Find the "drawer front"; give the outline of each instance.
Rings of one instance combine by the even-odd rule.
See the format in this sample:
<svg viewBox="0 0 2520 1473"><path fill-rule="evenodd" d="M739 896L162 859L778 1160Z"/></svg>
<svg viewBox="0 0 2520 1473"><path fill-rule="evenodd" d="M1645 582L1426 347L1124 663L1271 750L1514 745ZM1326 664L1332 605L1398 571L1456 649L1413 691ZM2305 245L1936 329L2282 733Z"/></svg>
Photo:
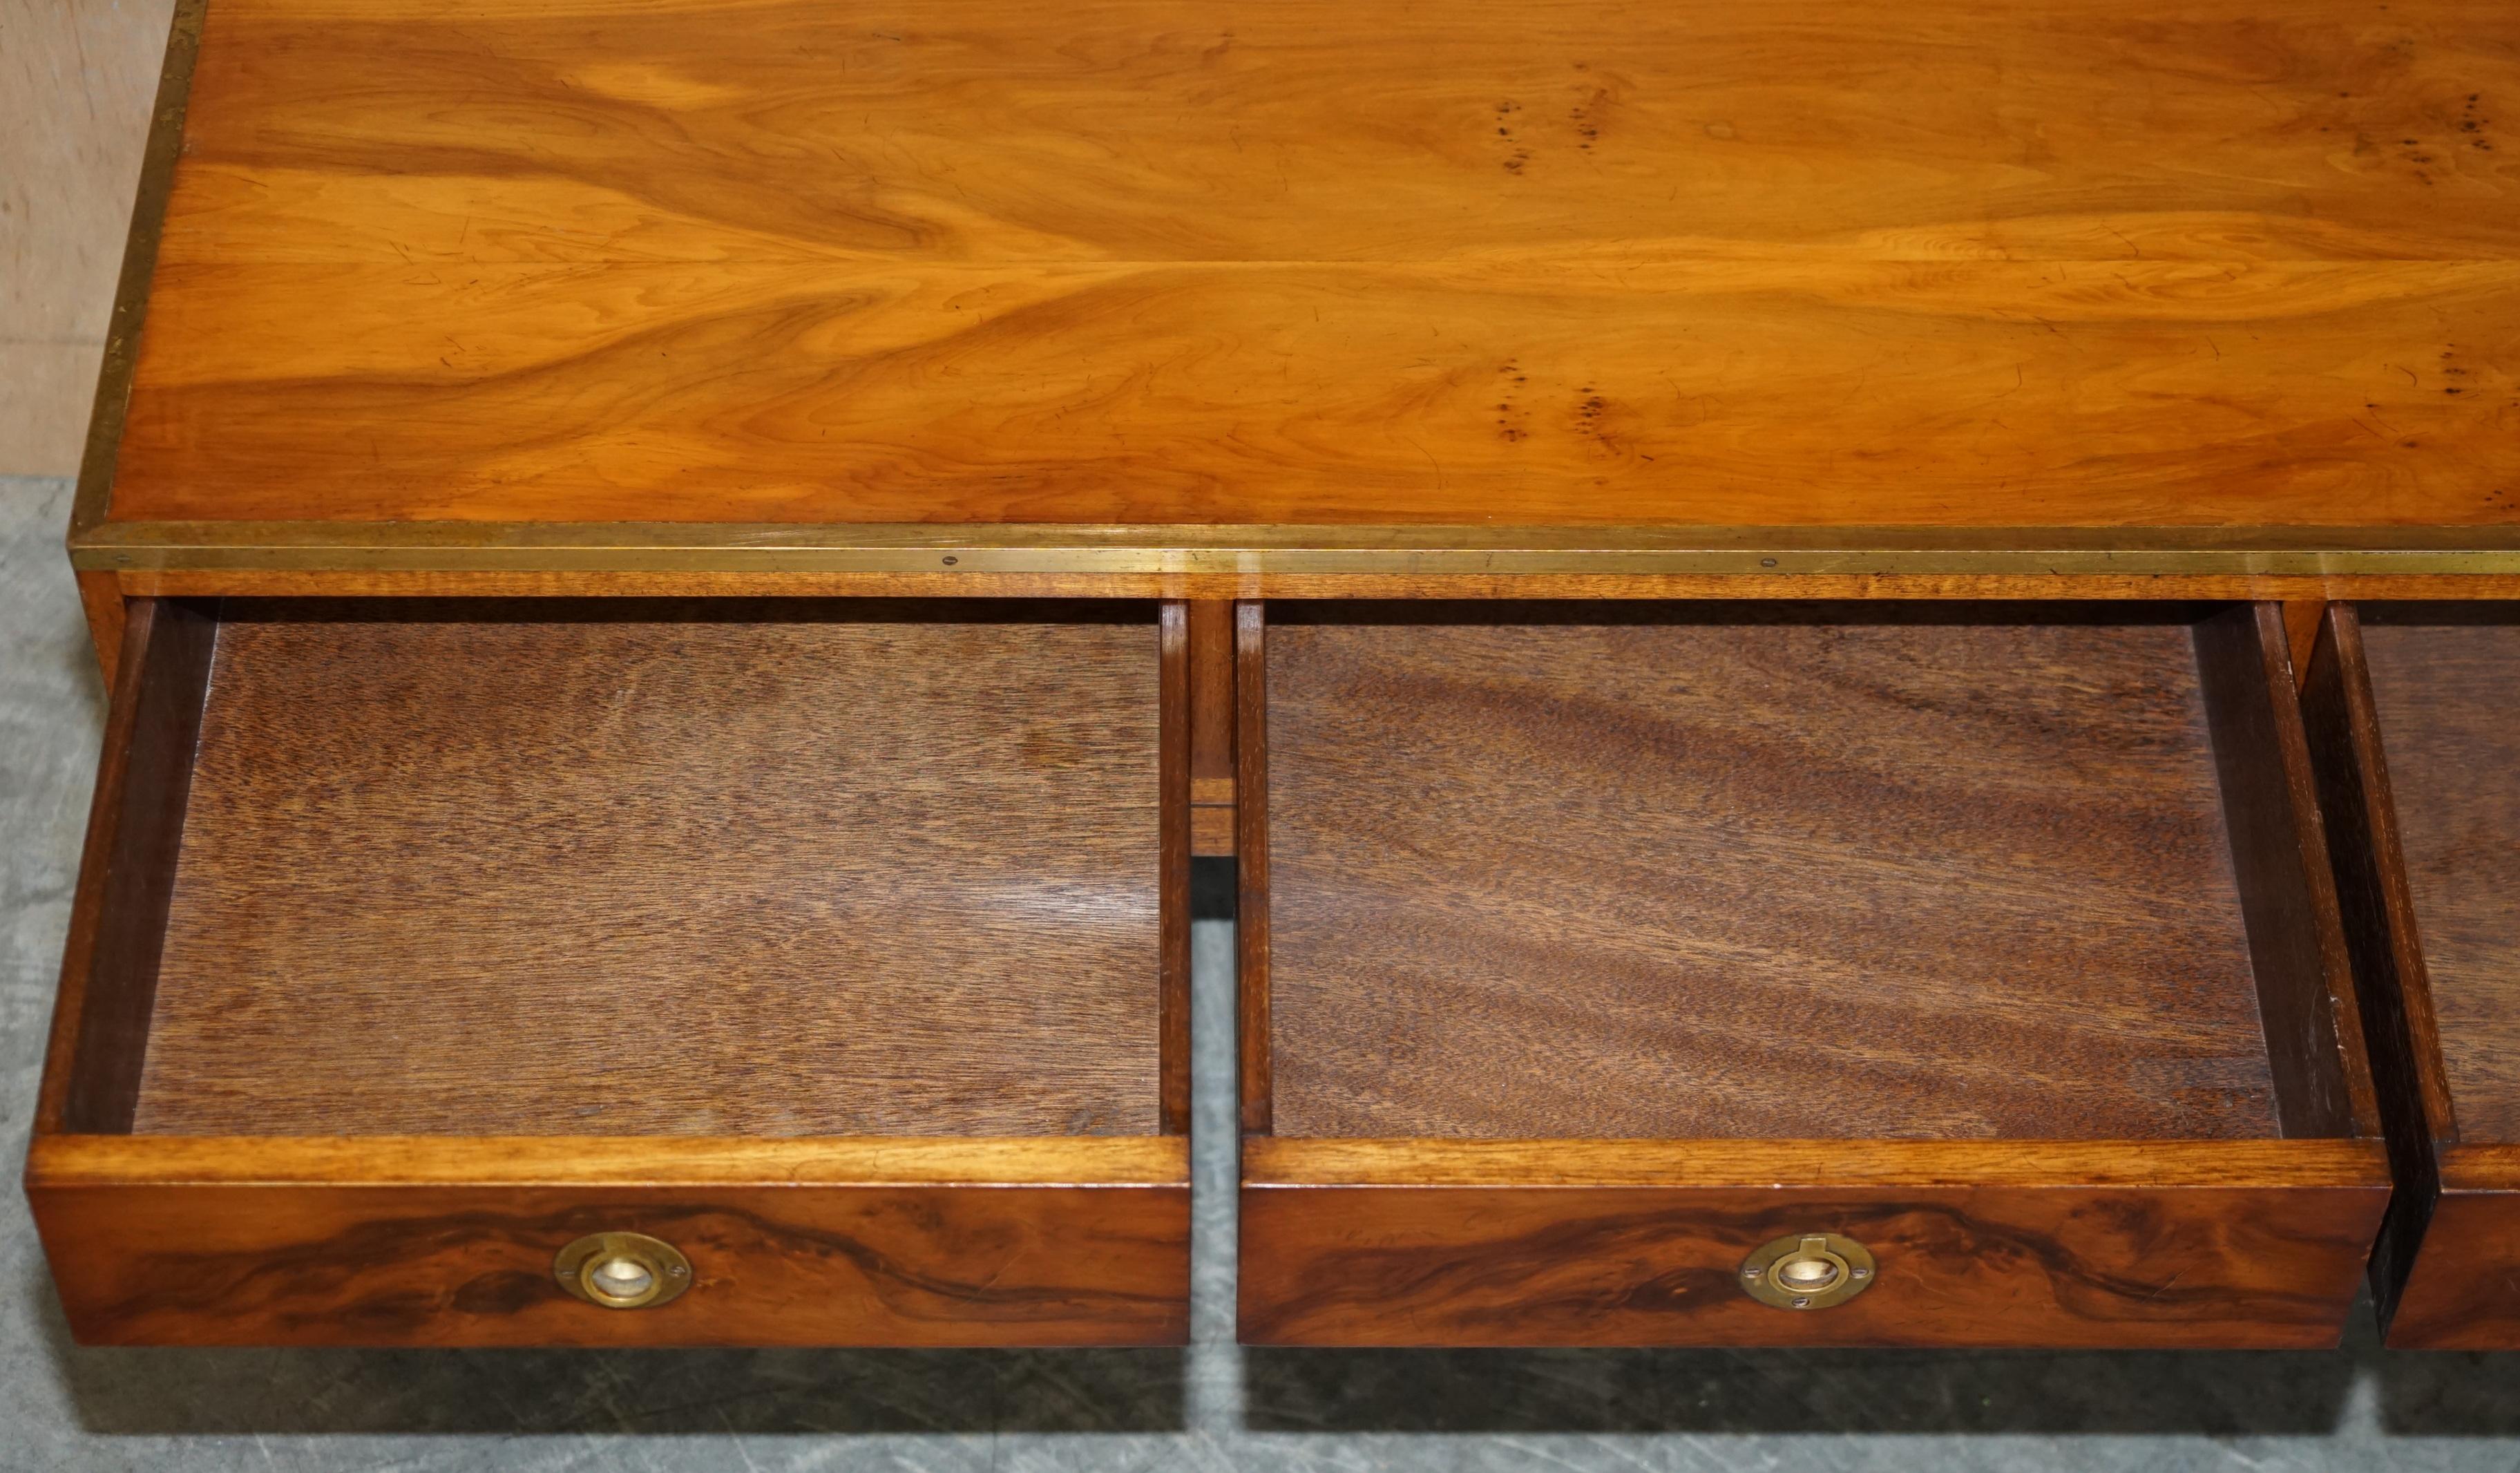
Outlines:
<svg viewBox="0 0 2520 1473"><path fill-rule="evenodd" d="M2388 1322L2388 1344L2397 1349L2505 1351L2520 1346L2520 1173L2507 1148L2497 1153L2507 1159L2497 1185L2450 1186L2435 1199Z"/></svg>
<svg viewBox="0 0 2520 1473"><path fill-rule="evenodd" d="M1049 1155L1035 1142L1009 1143L997 1161L975 1160L968 1143L895 1148L916 1169L879 1174L947 1178L836 1184L809 1165L817 1156L863 1157L861 1147L749 1142L734 1149L756 1167L789 1151L788 1180L768 1172L688 1171L690 1146L670 1142L593 1145L579 1173L503 1168L497 1142L263 1147L262 1182L238 1142L57 1138L42 1143L30 1167L29 1192L59 1291L77 1339L89 1344L495 1346L1030 1346L1177 1344L1186 1340L1189 1248L1187 1155L1178 1138L1055 1147L1069 1169L1024 1168L1016 1154ZM607 1231L649 1234L688 1260L691 1286L671 1301L630 1311L604 1308L571 1295L555 1276L556 1257L573 1241ZM566 1174L592 1178L727 1176L653 1185L531 1180ZM559 1160L570 1142L528 1142L521 1160ZM289 1179L366 1174L382 1184ZM438 1164L408 1170L413 1153Z"/></svg>
<svg viewBox="0 0 2520 1473"><path fill-rule="evenodd" d="M2356 1185L2134 1188L1955 1185L1873 1189L1748 1187L1246 1187L1241 1194L1241 1335L1248 1343L1335 1346L1764 1346L2331 1348L2338 1342L2388 1190L2377 1180ZM1738 1278L1745 1257L1765 1243L1805 1233L1838 1233L1867 1247L1877 1265L1870 1289L1818 1311L1773 1308L1748 1296Z"/></svg>

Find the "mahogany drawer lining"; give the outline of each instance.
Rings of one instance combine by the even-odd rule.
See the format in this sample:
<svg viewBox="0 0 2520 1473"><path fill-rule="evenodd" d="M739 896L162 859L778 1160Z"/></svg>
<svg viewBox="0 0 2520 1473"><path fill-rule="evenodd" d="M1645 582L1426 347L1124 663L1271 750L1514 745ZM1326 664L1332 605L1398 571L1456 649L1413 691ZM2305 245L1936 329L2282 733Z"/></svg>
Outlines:
<svg viewBox="0 0 2520 1473"><path fill-rule="evenodd" d="M1159 750L1178 673L1179 612L1142 605L362 601L239 602L162 606L157 665L158 706L198 713L141 1067L124 1088L127 1128L146 1134L1153 1135L1174 1112L1167 930L1163 780L1180 755Z"/></svg>
<svg viewBox="0 0 2520 1473"><path fill-rule="evenodd" d="M2248 929L2233 866L2194 610L2006 617L2001 610L1611 610L1468 611L1272 605L1267 679L1272 1128L1280 1136L2244 1138L2281 1134Z"/></svg>

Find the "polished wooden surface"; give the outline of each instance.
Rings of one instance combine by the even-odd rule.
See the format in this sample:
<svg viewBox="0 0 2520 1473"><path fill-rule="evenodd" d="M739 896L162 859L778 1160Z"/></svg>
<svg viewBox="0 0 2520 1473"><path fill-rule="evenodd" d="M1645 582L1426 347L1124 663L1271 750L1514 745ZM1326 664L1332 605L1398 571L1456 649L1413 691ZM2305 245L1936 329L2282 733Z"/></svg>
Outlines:
<svg viewBox="0 0 2520 1473"><path fill-rule="evenodd" d="M1245 986L1265 989L1275 1132L1282 1136L2245 1137L2276 1134L2280 1110L2195 644L2186 622L2056 621L1985 610L1278 605L1266 632L1266 967ZM2316 933L2268 960L2272 996L2323 992ZM2301 878L2301 851L2277 794L2263 825ZM2272 687L2244 675L2228 704L2272 708ZM2280 768L2272 748L2252 742L2233 760ZM2310 1110L2302 1134L2351 1115Z"/></svg>
<svg viewBox="0 0 2520 1473"><path fill-rule="evenodd" d="M209 685L135 1124L152 1133L1151 1134L1187 1088L1183 1029L1188 909L1169 947L1159 935L1158 636L1146 607L612 604L230 605Z"/></svg>
<svg viewBox="0 0 2520 1473"><path fill-rule="evenodd" d="M36 1141L27 1185L72 1332L88 1344L517 1346L1089 1345L1181 1343L1187 1336L1189 1223L1187 1144L1183 1139L949 1141L447 1139L271 1140L55 1136ZM578 1235L614 1230L642 1231L670 1241L692 1261L695 1282L682 1297L650 1311L608 1312L569 1297L552 1278L553 1255Z"/></svg>
<svg viewBox="0 0 2520 1473"><path fill-rule="evenodd" d="M2431 1007L2458 1139L2520 1143L2520 624L2499 619L2435 624L2373 611L2362 620L2362 635Z"/></svg>
<svg viewBox="0 0 2520 1473"><path fill-rule="evenodd" d="M2357 976L2371 1062L2376 1073L2387 1058L2389 1074L2378 1089L2394 1137L2403 1128L2408 1139L2454 1139L2457 1130L2437 1039L2438 1030L2397 814L2397 796L2381 738L2360 611L2351 603L2330 605L2301 696L2352 962Z"/></svg>
<svg viewBox="0 0 2520 1473"><path fill-rule="evenodd" d="M2327 607L2325 601L2315 599L2295 599L2280 603L2281 617L2286 632L2286 645L2297 682L2306 682L2308 670L2325 619Z"/></svg>
<svg viewBox="0 0 2520 1473"><path fill-rule="evenodd" d="M2520 1149L2505 1145L2450 1145L2440 1150L2439 1196L2432 1201L2420 1248L2398 1293L2388 1324L2388 1344L2401 1349L2501 1351L2520 1349Z"/></svg>
<svg viewBox="0 0 2520 1473"><path fill-rule="evenodd" d="M1786 1143L1526 1143L1528 1160L1463 1161L1462 1142L1333 1142L1248 1139L1240 1223L1241 1336L1248 1342L1319 1345L1749 1345L2329 1348L2337 1342L2388 1187L2377 1143L2354 1141L2135 1143L2064 1149L1965 1142ZM1776 1236L1816 1231L1844 1233L1867 1245L1879 1265L1873 1287L1842 1305L1797 1313L1753 1302L1735 1278L1743 1257ZM1358 1155L1372 1151L1385 1179L1414 1184L1358 1184ZM1335 1153L1327 1173L1312 1170L1315 1153ZM2142 1176L2145 1161L2162 1164L2158 1182Z"/></svg>
<svg viewBox="0 0 2520 1473"><path fill-rule="evenodd" d="M104 688L111 693L116 686L129 602L125 595L120 576L114 573L81 570L74 575L85 618L98 658Z"/></svg>
<svg viewBox="0 0 2520 1473"><path fill-rule="evenodd" d="M2382 1128L2360 1025L2360 1010L2289 651L2291 636L2281 606L2264 603L2228 608L2197 621L2193 638L2234 870L2258 987L2259 1014L2282 1132L2285 1136L2377 1136Z"/></svg>
<svg viewBox="0 0 2520 1473"><path fill-rule="evenodd" d="M1205 856L1232 856L1236 846L1236 669L1234 603L1211 598L1189 604L1191 649L1192 853Z"/></svg>
<svg viewBox="0 0 2520 1473"><path fill-rule="evenodd" d="M141 1079L199 733L214 648L216 622L198 608L144 600L127 614L62 965L62 975L34 1119L36 1130L128 1130Z"/></svg>
<svg viewBox="0 0 2520 1473"><path fill-rule="evenodd" d="M1168 601L1157 609L1159 745L1157 793L1159 1128L1165 1134L1187 1135L1191 1128L1192 1088L1191 1072L1192 963L1192 900L1193 725L1192 659L1189 604ZM1068 802L1087 807L1109 799L1062 785L1055 801L1043 804L1045 832L1058 832L1072 824L1092 824L1101 816L1078 812L1055 816ZM1101 721L1104 735L1127 720L1103 720L1098 697L1080 694L1084 716ZM1108 894L1079 891L1079 911L1105 901Z"/></svg>
<svg viewBox="0 0 2520 1473"><path fill-rule="evenodd" d="M197 1185L578 1187L637 1183L687 1187L801 1185L1025 1186L1168 1186L1184 1182L1188 1148L1179 1137L874 1136L832 1138L594 1136L156 1136L44 1132L29 1149L30 1178L57 1188Z"/></svg>
<svg viewBox="0 0 2520 1473"><path fill-rule="evenodd" d="M2029 8L1800 0L1760 8L1493 0L1462 14L1373 4L1095 0L1079 5L542 0L212 0L110 511L117 521L1737 525L2490 527L2513 522L2520 359L2519 15L2459 0L2071 3Z"/></svg>
<svg viewBox="0 0 2520 1473"><path fill-rule="evenodd" d="M535 560L562 561L527 548L505 570L433 568L347 569L148 566L101 575L131 596L703 596L1117 597L1208 600L1288 597L1626 600L1896 599L1949 601L2053 599L2211 600L2468 597L2483 600L2520 599L2520 577L2462 574L2448 586L2434 575L2307 575L2244 574L2169 575L2015 572L1893 575L1825 573L1491 572L1343 573L1284 568L1280 557L1253 556L1247 571L977 571L937 567L920 571L714 571L692 566L637 571L588 566L531 569ZM162 548L169 563L181 554Z"/></svg>
<svg viewBox="0 0 2520 1473"><path fill-rule="evenodd" d="M2374 1178L2369 1143L2343 1139L2131 1142L2116 1140L1718 1139L1714 1140L1376 1138L1298 1139L1255 1133L1243 1142L1243 1179L1254 1186L1301 1188L1424 1186L1428 1187L1619 1188L1683 1184L1717 1187L1773 1187L1783 1181L1806 1187L2039 1187L2074 1183L2094 1187L2194 1188L2251 1180L2324 1188L2369 1185Z"/></svg>
<svg viewBox="0 0 2520 1473"><path fill-rule="evenodd" d="M2370 1068L2396 1187L2372 1254L2369 1279L2382 1329L2391 1331L2405 1287L2417 1263L2439 1193L2439 1143L2456 1137L2398 831L2395 800L2373 707L2360 619L2354 605L2338 603L2327 607L2301 692L2301 705L2315 763L2348 951L2356 980Z"/></svg>
<svg viewBox="0 0 2520 1473"><path fill-rule="evenodd" d="M1273 1032L1270 1010L1271 892L1267 702L1268 643L1267 605L1255 600L1236 604L1235 640L1237 710L1237 908L1236 912L1238 1119L1243 1132L1268 1132L1271 1128Z"/></svg>

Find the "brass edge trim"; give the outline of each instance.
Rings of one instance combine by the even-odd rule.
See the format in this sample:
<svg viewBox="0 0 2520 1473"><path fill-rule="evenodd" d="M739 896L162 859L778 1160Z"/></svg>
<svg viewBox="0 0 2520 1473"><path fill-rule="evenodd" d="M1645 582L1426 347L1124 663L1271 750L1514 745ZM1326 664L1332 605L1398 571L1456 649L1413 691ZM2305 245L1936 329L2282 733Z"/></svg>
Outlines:
<svg viewBox="0 0 2520 1473"><path fill-rule="evenodd" d="M146 308L176 166L181 154L187 109L208 0L176 0L143 160L73 501L69 532L72 544L106 521Z"/></svg>
<svg viewBox="0 0 2520 1473"><path fill-rule="evenodd" d="M71 538L75 567L109 571L874 573L1139 575L1740 575L1918 576L2520 575L2520 529L2221 528L1580 528L1011 525L371 523L130 522L90 527Z"/></svg>

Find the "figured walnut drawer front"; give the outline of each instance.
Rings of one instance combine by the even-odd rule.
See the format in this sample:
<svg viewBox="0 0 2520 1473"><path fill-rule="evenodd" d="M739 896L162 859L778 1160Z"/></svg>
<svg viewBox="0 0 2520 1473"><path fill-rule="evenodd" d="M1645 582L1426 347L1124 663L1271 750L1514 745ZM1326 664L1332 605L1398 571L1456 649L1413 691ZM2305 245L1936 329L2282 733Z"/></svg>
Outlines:
<svg viewBox="0 0 2520 1473"><path fill-rule="evenodd" d="M2078 611L1999 607L1278 605L1239 612L1243 1040L1242 1333L1290 1344L2332 1345L2389 1193L2279 613L2271 606Z"/></svg>
<svg viewBox="0 0 2520 1473"><path fill-rule="evenodd" d="M2373 1289L2393 1347L2475 1350L2520 1348L2520 617L2490 605L2336 605L2328 610L2304 694L2339 883L2399 1190L2373 1263Z"/></svg>
<svg viewBox="0 0 2520 1473"><path fill-rule="evenodd" d="M233 601L133 605L27 1182L73 1330L112 1343L649 1344L1071 1344L1179 1341L1187 1303L1187 767L1184 613L1179 606ZM629 1275L652 1302L628 1309L592 1302L593 1273Z"/></svg>

